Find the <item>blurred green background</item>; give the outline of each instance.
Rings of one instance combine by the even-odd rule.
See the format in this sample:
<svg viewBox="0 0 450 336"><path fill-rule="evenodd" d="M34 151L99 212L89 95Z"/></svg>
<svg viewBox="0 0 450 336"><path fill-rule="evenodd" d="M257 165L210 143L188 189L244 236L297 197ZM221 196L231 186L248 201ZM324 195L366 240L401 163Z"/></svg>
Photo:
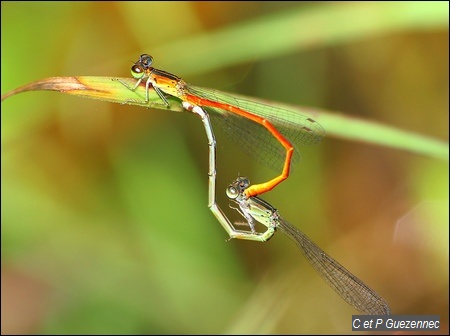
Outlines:
<svg viewBox="0 0 450 336"><path fill-rule="evenodd" d="M201 122L194 115L86 100L52 92L32 92L2 101L2 333L62 334L93 333L111 334L200 333L350 333L351 315L358 313L340 299L312 270L294 244L280 233L266 243L230 241L207 207L207 143ZM142 52L155 56L155 67L174 73L193 84L294 105L316 107L374 121L448 142L448 2L365 3L259 2L1 2L1 93L41 78L72 75L129 76L129 68ZM289 179L264 197L285 217L388 301L394 314L440 314L442 333L448 333L449 282L448 277L448 161L343 139L329 134L320 145L301 149L302 160ZM218 194L221 207L235 219L224 193L227 184L239 174L259 183L277 174L240 153L218 130Z"/></svg>

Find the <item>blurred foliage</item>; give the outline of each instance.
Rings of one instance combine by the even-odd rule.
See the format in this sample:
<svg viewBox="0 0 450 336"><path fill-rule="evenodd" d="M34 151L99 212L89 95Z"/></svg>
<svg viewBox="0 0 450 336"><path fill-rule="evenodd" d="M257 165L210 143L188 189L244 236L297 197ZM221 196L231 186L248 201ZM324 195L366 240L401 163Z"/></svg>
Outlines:
<svg viewBox="0 0 450 336"><path fill-rule="evenodd" d="M54 93L40 92L14 97L2 103L2 333L145 333L350 333L350 315L357 313L328 288L306 263L294 244L279 234L266 244L230 240L207 208L207 145L200 120L187 114L84 100ZM42 77L78 75L127 76L132 63L142 52L154 55L156 65L194 84L291 104L341 111L349 116L372 120L448 142L448 2L363 3L263 2L1 2L2 25L1 76L2 93ZM448 333L448 162L392 149L327 137L321 145L302 150L302 161L289 179L264 197L288 219L388 301L394 314L441 314L441 332ZM223 209L229 204L221 190L239 173L258 183L275 174L246 158L226 138L218 134L218 195Z"/></svg>

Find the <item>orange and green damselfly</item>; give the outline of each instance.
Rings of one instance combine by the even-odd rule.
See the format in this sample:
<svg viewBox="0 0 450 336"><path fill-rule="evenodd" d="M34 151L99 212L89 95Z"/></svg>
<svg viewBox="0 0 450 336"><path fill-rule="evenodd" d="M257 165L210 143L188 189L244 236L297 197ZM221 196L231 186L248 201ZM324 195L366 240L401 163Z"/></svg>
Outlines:
<svg viewBox="0 0 450 336"><path fill-rule="evenodd" d="M340 295L345 301L356 309L364 313L372 315L390 315L390 308L386 301L377 293L330 256L312 241L300 230L282 218L278 211L267 202L258 197L246 197L245 192L246 188L250 185L249 180L245 177L239 177L229 185L226 191L228 197L240 207L235 209L244 217L252 232L255 232L254 225L256 221L266 226L267 230L261 234L267 240L279 229L297 244L303 254L314 269L336 293Z"/></svg>
<svg viewBox="0 0 450 336"><path fill-rule="evenodd" d="M281 174L266 182L249 186L245 191L247 198L259 195L271 190L289 176L290 169L292 160L298 159L299 155L296 145L311 145L319 143L325 134L324 129L313 119L295 112L273 107L239 98L234 97L219 91L190 85L180 78L170 73L152 67L153 59L150 55L143 53L131 68L132 76L138 80L134 87L129 87L126 83L122 82L128 89L135 91L141 84L146 86L146 99L140 104L151 107L156 105L149 100L149 90L153 89L161 99L163 106L170 107L165 95L169 95L180 99L184 108L189 111L195 113L201 117L208 137L210 151L209 158L209 206L231 237L244 239L261 240L260 234L254 233L242 232L235 229L217 205L215 201L215 139L210 118L221 127L230 138L237 142L243 151L269 166L281 169Z"/></svg>

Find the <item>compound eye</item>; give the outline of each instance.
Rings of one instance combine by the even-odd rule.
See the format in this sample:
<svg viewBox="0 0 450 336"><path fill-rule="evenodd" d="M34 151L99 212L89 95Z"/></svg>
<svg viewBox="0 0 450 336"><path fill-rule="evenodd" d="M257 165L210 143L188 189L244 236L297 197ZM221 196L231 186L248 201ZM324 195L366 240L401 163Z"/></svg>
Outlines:
<svg viewBox="0 0 450 336"><path fill-rule="evenodd" d="M231 199L235 199L239 196L239 192L238 191L235 187L231 186L229 186L226 190L226 192L227 196Z"/></svg>
<svg viewBox="0 0 450 336"><path fill-rule="evenodd" d="M246 189L250 186L250 182L248 178L244 177L239 177L237 181L238 182L240 183L238 184L241 189L241 190L245 190Z"/></svg>
<svg viewBox="0 0 450 336"><path fill-rule="evenodd" d="M153 62L153 57L147 54L141 54L139 62L145 67L150 67Z"/></svg>
<svg viewBox="0 0 450 336"><path fill-rule="evenodd" d="M139 79L143 77L145 72L143 67L135 64L136 65L133 65L131 69L131 73L134 78Z"/></svg>

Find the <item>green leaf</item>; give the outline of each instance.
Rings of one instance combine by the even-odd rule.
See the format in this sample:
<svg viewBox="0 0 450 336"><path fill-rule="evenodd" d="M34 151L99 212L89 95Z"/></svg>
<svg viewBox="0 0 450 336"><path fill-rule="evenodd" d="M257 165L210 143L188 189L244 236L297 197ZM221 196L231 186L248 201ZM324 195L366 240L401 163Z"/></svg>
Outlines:
<svg viewBox="0 0 450 336"><path fill-rule="evenodd" d="M319 122L325 129L328 136L333 136L349 140L363 142L400 149L448 161L449 152L448 143L418 134L406 131L371 121L353 118L337 112L290 106L288 108L299 113L310 116ZM136 80L132 78L124 78L89 76L78 76L76 77L53 77L33 82L1 95L3 100L19 93L30 91L50 90L86 98L96 99L108 102L164 109L175 111L183 111L180 100L171 96L166 96L170 106L165 107L156 91L149 89L149 102L145 105L145 83L141 83L134 91L129 88L135 86ZM251 99L267 105L267 101L263 101L253 98ZM275 106L283 107L281 103L272 102Z"/></svg>

